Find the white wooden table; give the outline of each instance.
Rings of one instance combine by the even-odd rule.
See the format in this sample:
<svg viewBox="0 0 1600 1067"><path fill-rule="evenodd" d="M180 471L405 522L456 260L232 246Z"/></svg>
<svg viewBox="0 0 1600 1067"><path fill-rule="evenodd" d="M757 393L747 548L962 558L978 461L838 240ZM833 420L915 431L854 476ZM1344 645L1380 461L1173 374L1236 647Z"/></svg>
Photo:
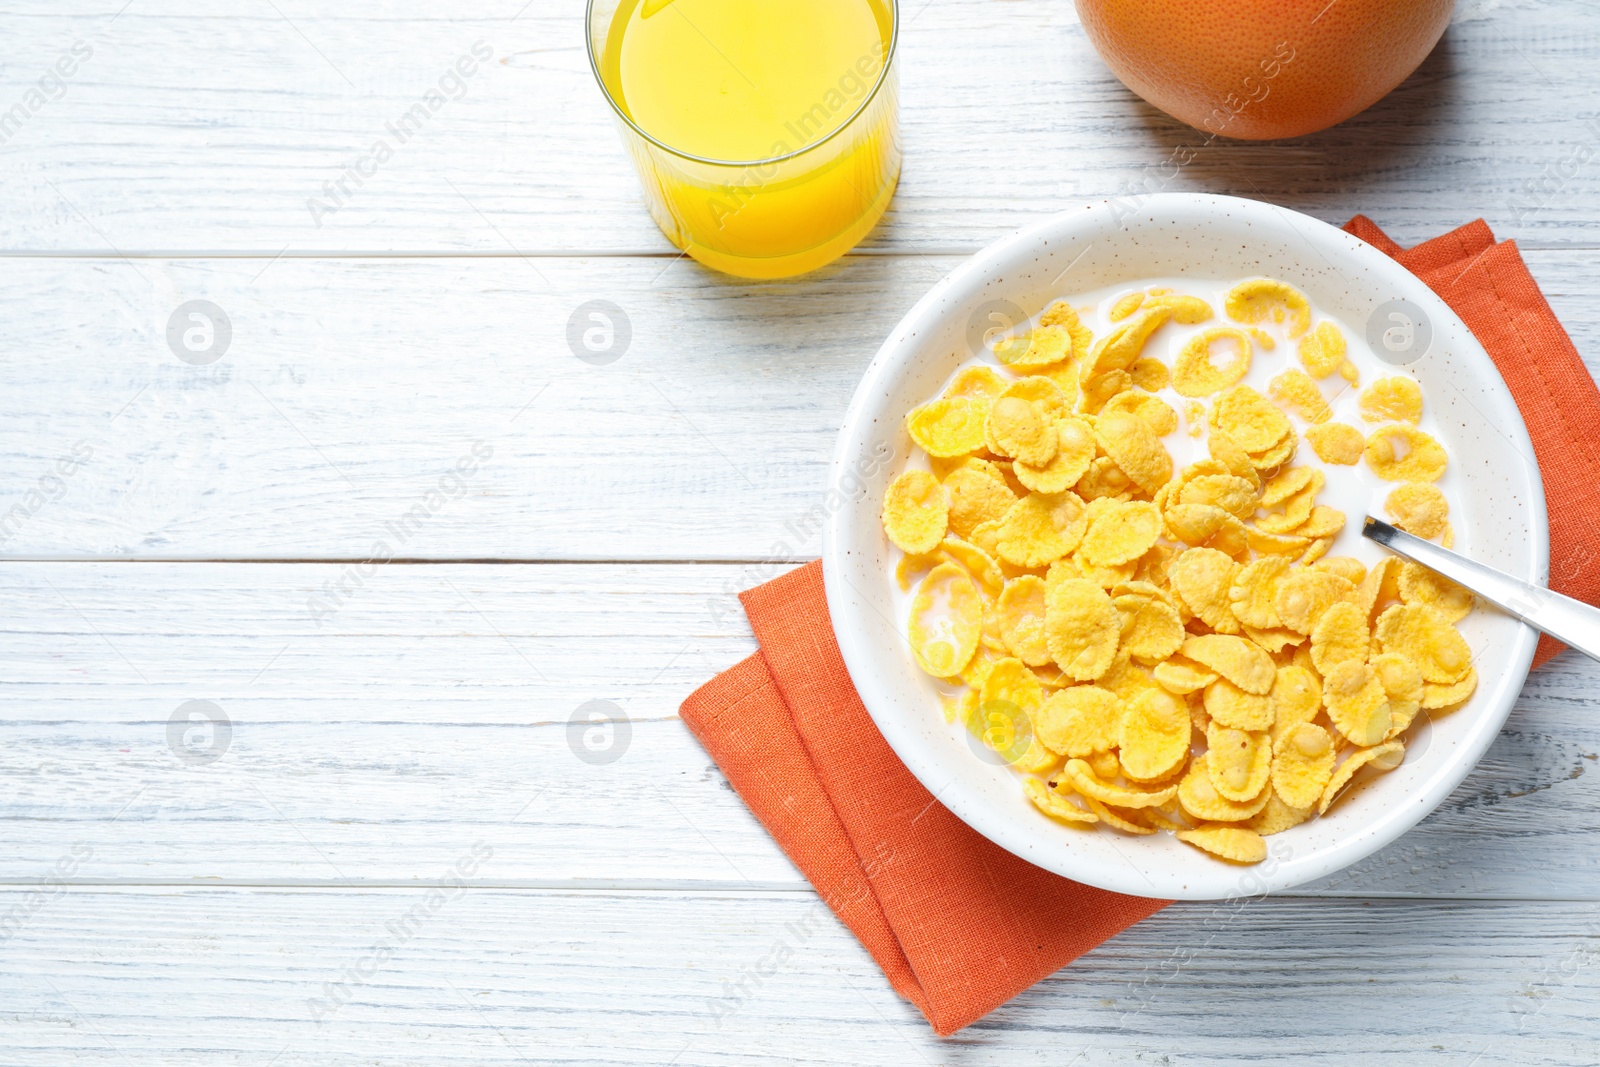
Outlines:
<svg viewBox="0 0 1600 1067"><path fill-rule="evenodd" d="M732 593L820 550L806 516L825 490L825 460L852 387L878 341L921 292L978 246L1075 200L1136 187L1191 132L1135 100L1099 65L1066 0L910 0L902 42L904 178L888 218L856 256L799 281L744 285L679 259L654 229L582 53L580 0L460 0L442 5L250 0L226 12L185 0L8 0L0 17L0 251L0 489L0 1064L659 1063L1597 1063L1600 1043L1600 668L1568 654L1534 676L1486 760L1440 810L1392 848L1326 882L1241 906L1178 905L1116 938L952 1040L939 1042L833 918L730 1013L711 1006L818 902L675 716L683 695L754 648ZM1410 244L1481 214L1522 250L1591 367L1600 358L1600 10L1594 2L1470 3L1427 64L1389 99L1342 127L1286 145L1214 143L1165 187L1258 196L1338 222L1362 209ZM383 164L356 182L345 172L479 40L493 56ZM199 298L226 311L232 341L213 363L180 361L166 341L174 310ZM575 359L567 322L591 298L624 308L632 340L614 363ZM592 700L612 701L631 722L608 764L578 759L567 720ZM211 701L230 725L174 731L168 720L188 701ZM28 97L62 56L73 74ZM364 568L381 540L395 562Z"/></svg>

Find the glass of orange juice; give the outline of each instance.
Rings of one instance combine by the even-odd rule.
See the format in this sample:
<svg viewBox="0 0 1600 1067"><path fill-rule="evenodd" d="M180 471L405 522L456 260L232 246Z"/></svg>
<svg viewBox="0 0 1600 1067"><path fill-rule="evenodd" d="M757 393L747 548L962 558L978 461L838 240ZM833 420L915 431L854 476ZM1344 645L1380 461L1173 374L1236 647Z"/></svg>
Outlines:
<svg viewBox="0 0 1600 1067"><path fill-rule="evenodd" d="M898 0L588 0L588 52L594 72L617 117L645 189L649 210L667 238L701 263L730 274L754 278L787 277L820 267L851 249L868 233L887 207L899 177L898 90L894 61L898 22Z"/></svg>

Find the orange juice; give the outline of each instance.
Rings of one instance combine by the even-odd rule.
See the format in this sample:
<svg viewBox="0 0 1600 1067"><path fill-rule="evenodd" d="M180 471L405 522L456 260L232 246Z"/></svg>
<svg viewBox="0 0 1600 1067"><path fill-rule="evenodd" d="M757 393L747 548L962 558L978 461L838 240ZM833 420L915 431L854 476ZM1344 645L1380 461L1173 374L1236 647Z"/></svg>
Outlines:
<svg viewBox="0 0 1600 1067"><path fill-rule="evenodd" d="M749 277L779 277L814 269L849 250L871 229L886 207L898 178L897 95L892 64L895 17L890 0L621 0L609 16L591 6L591 53L599 77L621 119L654 216L668 238L698 260L723 271Z"/></svg>

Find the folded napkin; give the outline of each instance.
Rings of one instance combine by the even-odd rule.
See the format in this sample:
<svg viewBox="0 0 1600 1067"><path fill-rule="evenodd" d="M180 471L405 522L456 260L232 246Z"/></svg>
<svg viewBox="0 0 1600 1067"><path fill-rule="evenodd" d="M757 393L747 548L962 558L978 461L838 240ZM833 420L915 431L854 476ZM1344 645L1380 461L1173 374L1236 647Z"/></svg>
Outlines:
<svg viewBox="0 0 1600 1067"><path fill-rule="evenodd" d="M853 687L835 642L818 563L810 563L740 595L761 650L702 686L681 705L682 717L753 812L883 969L893 987L920 1009L940 1036L954 1033L1113 935L1169 903L1099 890L1044 871L991 843L944 808L899 761L872 722ZM1406 251L1359 215L1345 227L1406 265L1451 305L1487 348L1519 403L1548 487L1560 487L1560 506L1551 505L1552 588L1590 601L1600 599L1600 568L1585 567L1592 554L1584 532L1600 518L1600 395L1511 242L1497 244L1482 220ZM1562 647L1545 638L1536 663Z"/></svg>
<svg viewBox="0 0 1600 1067"><path fill-rule="evenodd" d="M1357 215L1344 228L1391 256L1426 283L1461 317L1490 355L1516 401L1532 442L1545 487L1550 537L1550 588L1589 603L1600 602L1600 566L1588 566L1598 552L1594 531L1600 516L1600 392L1522 259L1514 241L1496 242L1488 226L1480 219L1406 251L1363 215ZM1538 667L1565 647L1548 636L1541 636L1533 663Z"/></svg>

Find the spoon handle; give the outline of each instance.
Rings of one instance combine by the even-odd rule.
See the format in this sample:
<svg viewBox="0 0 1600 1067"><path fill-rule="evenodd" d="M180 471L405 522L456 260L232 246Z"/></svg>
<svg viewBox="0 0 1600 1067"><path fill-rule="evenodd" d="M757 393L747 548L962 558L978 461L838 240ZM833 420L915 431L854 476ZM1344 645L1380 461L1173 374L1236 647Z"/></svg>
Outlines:
<svg viewBox="0 0 1600 1067"><path fill-rule="evenodd" d="M1367 516L1362 531L1363 535L1399 555L1417 562L1468 589L1478 596L1593 659L1600 660L1600 609L1542 587L1527 582L1400 530L1389 524Z"/></svg>

